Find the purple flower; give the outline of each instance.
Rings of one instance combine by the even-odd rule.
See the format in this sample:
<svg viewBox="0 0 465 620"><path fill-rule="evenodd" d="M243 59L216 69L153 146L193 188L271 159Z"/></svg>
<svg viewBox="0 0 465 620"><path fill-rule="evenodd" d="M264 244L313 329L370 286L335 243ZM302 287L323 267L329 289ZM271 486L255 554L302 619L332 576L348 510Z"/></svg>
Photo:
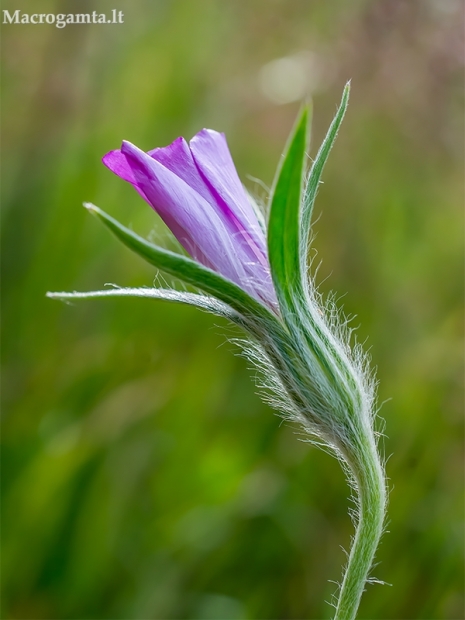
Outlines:
<svg viewBox="0 0 465 620"><path fill-rule="evenodd" d="M234 282L259 300L272 307L276 306L276 298L270 274L265 237L249 199L239 179L224 135L213 130L203 129L188 144L181 136L167 147L155 149L146 153L129 142L123 141L121 149L110 152L104 156L103 163L116 174L133 185L140 194L156 211L171 230L179 242L194 259Z"/></svg>

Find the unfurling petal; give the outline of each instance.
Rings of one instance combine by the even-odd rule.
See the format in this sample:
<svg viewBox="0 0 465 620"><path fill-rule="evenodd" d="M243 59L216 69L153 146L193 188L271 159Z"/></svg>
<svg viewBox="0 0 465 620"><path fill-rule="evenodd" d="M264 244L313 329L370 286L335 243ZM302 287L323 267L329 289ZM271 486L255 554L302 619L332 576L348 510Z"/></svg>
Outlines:
<svg viewBox="0 0 465 620"><path fill-rule="evenodd" d="M202 129L190 142L190 149L200 172L216 201L221 207L226 217L231 219L252 248L256 257L262 264L267 265L267 254L265 237L257 219L256 215L238 176L226 142L225 135L209 129Z"/></svg>

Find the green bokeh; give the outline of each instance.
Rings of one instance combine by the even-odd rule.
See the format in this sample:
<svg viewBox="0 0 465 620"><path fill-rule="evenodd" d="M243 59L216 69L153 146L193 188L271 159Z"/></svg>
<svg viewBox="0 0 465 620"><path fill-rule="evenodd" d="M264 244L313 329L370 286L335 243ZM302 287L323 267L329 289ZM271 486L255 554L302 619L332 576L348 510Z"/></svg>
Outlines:
<svg viewBox="0 0 465 620"><path fill-rule="evenodd" d="M126 138L146 150L208 127L225 131L241 177L254 195L267 198L259 179L268 187L300 104L274 104L260 88L261 68L272 60L304 51L313 53L313 155L335 111L345 81L352 77L352 99L317 201L314 248L323 292L335 290L370 352L377 370L386 437L383 442L391 488L388 530L382 542L374 575L392 586L369 585L360 609L360 619L458 619L463 617L462 234L463 185L461 0L332 0L121 0L118 5L105 0L24 0L21 11L58 13L124 10L125 24L108 26L3 26L3 502L3 617L10 619L168 619L233 620L330 618L330 602L353 528L347 513L350 503L343 474L335 460L305 443L260 400L249 368L230 339L240 334L224 322L188 308L150 300L98 300L67 305L44 298L47 290L92 290L108 282L126 286L152 285L158 274L123 247L80 206L89 199L142 234L164 241L166 231L134 191L104 168L99 158ZM5 0L3 9L18 8L16 2Z"/></svg>

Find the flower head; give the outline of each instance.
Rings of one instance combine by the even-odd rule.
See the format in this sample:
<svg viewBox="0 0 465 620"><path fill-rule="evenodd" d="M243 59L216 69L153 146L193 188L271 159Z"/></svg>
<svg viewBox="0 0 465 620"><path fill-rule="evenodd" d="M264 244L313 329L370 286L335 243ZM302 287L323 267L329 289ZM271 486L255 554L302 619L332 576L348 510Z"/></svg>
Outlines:
<svg viewBox="0 0 465 620"><path fill-rule="evenodd" d="M212 269L240 286L256 298L273 308L277 302L270 274L265 237L253 207L239 179L226 142L224 135L213 130L203 129L188 144L181 136L167 147L155 149L146 153L129 142L124 141L120 150L111 151L103 157L104 164L116 174L131 184L161 217L187 252L200 263Z"/></svg>

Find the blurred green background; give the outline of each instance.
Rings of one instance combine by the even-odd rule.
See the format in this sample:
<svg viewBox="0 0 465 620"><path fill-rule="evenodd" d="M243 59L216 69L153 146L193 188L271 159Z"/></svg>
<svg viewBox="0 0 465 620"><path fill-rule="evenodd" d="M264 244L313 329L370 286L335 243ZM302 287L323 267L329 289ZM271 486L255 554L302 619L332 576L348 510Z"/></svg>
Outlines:
<svg viewBox="0 0 465 620"><path fill-rule="evenodd" d="M4 1L3 9L60 13L123 10L124 25L3 26L3 350L2 617L10 619L169 619L234 620L330 618L330 602L354 530L348 516L349 492L337 461L305 443L260 400L247 365L229 339L239 334L225 322L186 307L148 300L98 300L67 305L44 298L46 290L92 290L110 282L125 286L152 285L156 272L122 246L80 206L88 199L140 233L164 242L166 233L153 212L128 185L112 175L99 160L125 138L147 150L208 127L226 132L239 173L252 193L264 200L301 99L307 93L314 99L313 155L339 103L345 80L352 78L352 100L318 197L315 248L322 291L336 290L376 365L386 437L383 443L390 483L389 523L377 556L376 577L392 585L368 587L359 612L363 619L462 619L463 615L463 486L462 363L463 56L461 0L285 0L76 0Z"/></svg>

